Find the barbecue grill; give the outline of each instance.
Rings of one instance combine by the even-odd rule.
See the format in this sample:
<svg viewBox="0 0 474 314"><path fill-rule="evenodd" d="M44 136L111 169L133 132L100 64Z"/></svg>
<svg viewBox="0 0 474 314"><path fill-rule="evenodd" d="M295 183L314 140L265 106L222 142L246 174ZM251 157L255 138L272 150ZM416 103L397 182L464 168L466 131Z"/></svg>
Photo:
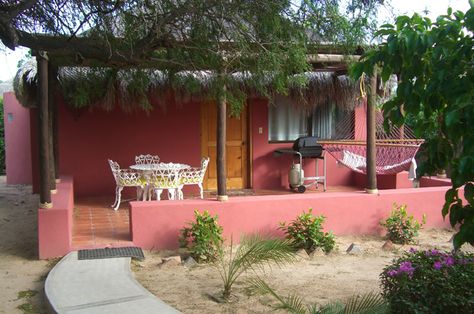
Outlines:
<svg viewBox="0 0 474 314"><path fill-rule="evenodd" d="M279 149L274 152L278 156L282 154L291 154L297 158L293 158L291 167L288 176L290 189L296 189L299 193L304 193L308 187L315 185L317 189L319 183L323 183L324 192L326 189L326 161L323 147L317 143L317 138L312 136L307 136L305 137L301 137L295 140L291 149ZM304 177L303 162L306 159L316 159L315 177ZM323 160L323 176L319 176L318 162L319 158ZM299 162L295 162L296 159Z"/></svg>

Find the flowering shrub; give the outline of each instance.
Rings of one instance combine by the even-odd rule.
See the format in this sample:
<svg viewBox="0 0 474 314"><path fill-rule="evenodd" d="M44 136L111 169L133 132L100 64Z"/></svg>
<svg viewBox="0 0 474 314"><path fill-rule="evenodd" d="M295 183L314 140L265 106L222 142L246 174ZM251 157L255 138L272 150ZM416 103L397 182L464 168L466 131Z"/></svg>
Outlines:
<svg viewBox="0 0 474 314"><path fill-rule="evenodd" d="M221 253L223 241L222 233L223 229L217 222L218 216L211 216L208 211L204 211L202 214L197 210L194 211L195 217L195 222L189 222L189 227L185 227L180 230L180 239L179 237L180 247L188 248L192 257L201 262L204 261L214 261L219 255Z"/></svg>
<svg viewBox="0 0 474 314"><path fill-rule="evenodd" d="M286 238L292 241L295 247L299 249L305 249L307 253L310 253L317 248L321 248L325 253L329 253L334 248L335 244L334 235L330 232L323 232L323 224L326 218L322 215L315 217L312 213L312 208L310 208L307 213L303 211L303 213L297 216L297 218L287 225L285 222L281 222L279 229L283 231L286 235Z"/></svg>
<svg viewBox="0 0 474 314"><path fill-rule="evenodd" d="M450 253L437 250L419 251L412 249L385 268L380 276L383 295L389 303L391 312L396 313L472 313L474 308L474 254Z"/></svg>
<svg viewBox="0 0 474 314"><path fill-rule="evenodd" d="M394 243L402 244L406 244L412 242L414 237L418 236L418 231L421 229L422 225L426 223L426 217L427 216L423 215L423 219L420 224L412 215L408 215L408 213L406 209L407 205L402 205L398 206L395 202L390 216L386 220L381 222L381 226L385 227L387 231L388 238Z"/></svg>

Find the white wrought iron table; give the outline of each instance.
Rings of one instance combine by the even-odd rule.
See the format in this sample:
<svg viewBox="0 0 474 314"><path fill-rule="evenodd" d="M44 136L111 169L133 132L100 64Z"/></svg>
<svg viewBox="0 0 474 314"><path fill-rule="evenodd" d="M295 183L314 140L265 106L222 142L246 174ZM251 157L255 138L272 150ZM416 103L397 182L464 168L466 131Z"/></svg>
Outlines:
<svg viewBox="0 0 474 314"><path fill-rule="evenodd" d="M153 171L162 170L166 170L174 172L175 177L179 174L179 171L191 168L191 166L187 164L177 163L169 163L159 162L161 163L143 164L139 164L131 165L130 168L141 172L143 177L147 183L146 189L143 194L143 201L145 201L146 197L149 193L149 188L150 188L149 184L151 175Z"/></svg>

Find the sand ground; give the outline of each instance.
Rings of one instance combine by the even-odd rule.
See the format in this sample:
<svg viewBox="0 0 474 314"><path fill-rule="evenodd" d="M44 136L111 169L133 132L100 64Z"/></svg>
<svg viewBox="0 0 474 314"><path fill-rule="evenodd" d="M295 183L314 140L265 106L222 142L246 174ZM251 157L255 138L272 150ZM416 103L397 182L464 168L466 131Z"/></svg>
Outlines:
<svg viewBox="0 0 474 314"><path fill-rule="evenodd" d="M336 237L337 249L328 255L318 254L312 257L303 258L292 264L280 268L275 266L265 270L264 278L267 283L281 295L297 294L303 298L306 304L325 304L331 301L344 299L367 292L380 291L379 282L379 276L383 268L409 248L426 249L436 248L450 250L452 246L450 240L453 234L452 230L421 230L416 244L403 246L394 244L394 250L388 251L382 249L385 239L378 237ZM216 303L215 298L222 290L222 282L216 268L209 265L200 265L191 269L181 265L160 267L161 258L177 252L146 252L146 260L133 262L133 267L136 277L140 283L160 298L184 313L269 313L274 311L275 300L269 297L250 295L246 292L244 280L247 276L236 282L234 291L235 295L234 301L229 304ZM357 255L346 254L346 250L353 242L361 248L362 253Z"/></svg>
<svg viewBox="0 0 474 314"><path fill-rule="evenodd" d="M393 251L386 251L381 249L385 240L379 237L336 237L337 249L329 255L319 254L280 268L274 267L266 269L264 279L280 294L296 293L302 297L306 303L323 303L370 291L379 291L379 275L385 265L411 247L451 249L452 230L422 230L417 245L403 246L395 246ZM58 260L38 260L37 247L37 215L38 195L32 195L30 186L5 186L5 176L0 176L0 313L45 313L45 308L43 287L47 273ZM213 266L203 264L193 268L181 266L160 267L161 258L177 253L170 252L145 251L146 260L132 263L134 273L139 282L161 299L185 313L265 313L272 312L273 299L265 296L249 296L245 291L242 279L235 283L235 302L228 304L217 303L212 299L222 290L219 274ZM361 247L362 253L358 255L350 255L345 252L350 243L355 243Z"/></svg>
<svg viewBox="0 0 474 314"><path fill-rule="evenodd" d="M44 280L54 261L38 260L37 247L37 217L36 212L39 204L38 195L32 195L31 186L6 186L6 177L1 175L0 180L0 313L45 313L45 307L43 294Z"/></svg>

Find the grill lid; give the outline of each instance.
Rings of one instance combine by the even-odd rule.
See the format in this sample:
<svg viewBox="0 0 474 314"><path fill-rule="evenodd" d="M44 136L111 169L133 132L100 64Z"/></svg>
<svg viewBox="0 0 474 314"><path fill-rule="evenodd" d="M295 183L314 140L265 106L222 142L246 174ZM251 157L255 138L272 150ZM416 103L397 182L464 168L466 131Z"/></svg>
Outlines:
<svg viewBox="0 0 474 314"><path fill-rule="evenodd" d="M320 144L317 143L317 137L313 136L304 136L306 137L301 137L295 140L292 149L301 153L302 157L311 158L317 158L322 156L323 148Z"/></svg>

